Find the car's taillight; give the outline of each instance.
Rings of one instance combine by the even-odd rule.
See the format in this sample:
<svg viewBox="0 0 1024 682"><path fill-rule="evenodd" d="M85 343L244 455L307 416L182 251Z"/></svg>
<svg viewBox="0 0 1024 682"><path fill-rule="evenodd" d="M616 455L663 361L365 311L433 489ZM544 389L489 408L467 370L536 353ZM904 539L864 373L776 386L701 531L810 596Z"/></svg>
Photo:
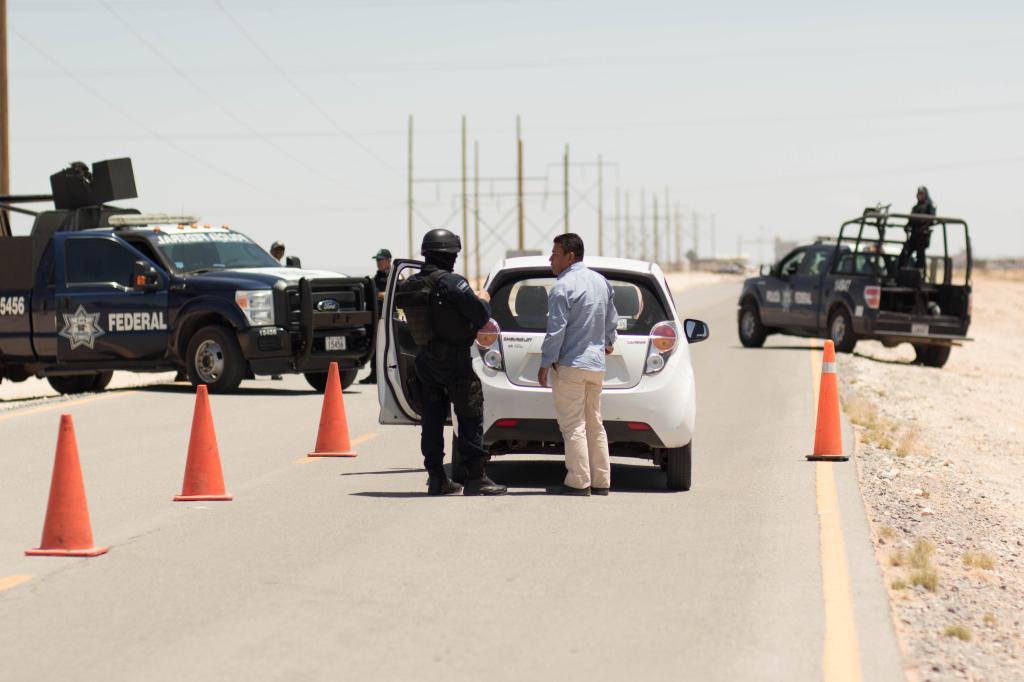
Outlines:
<svg viewBox="0 0 1024 682"><path fill-rule="evenodd" d="M519 419L506 418L502 418L504 419L499 419L494 422L494 426L500 428L513 428L519 425Z"/></svg>
<svg viewBox="0 0 1024 682"><path fill-rule="evenodd" d="M667 322L662 322L655 325L650 333L651 343L660 353L667 353L673 350L677 341L677 333L674 325Z"/></svg>
<svg viewBox="0 0 1024 682"><path fill-rule="evenodd" d="M865 304L870 308L875 309L879 308L881 295L881 286L866 286L864 289L864 296Z"/></svg>
<svg viewBox="0 0 1024 682"><path fill-rule="evenodd" d="M481 329L477 331L476 340L477 346L482 349L490 349L496 344L500 332L500 328L494 319L489 319Z"/></svg>
<svg viewBox="0 0 1024 682"><path fill-rule="evenodd" d="M481 353L483 362L489 369L499 370L503 368L503 359L501 350L500 335L500 327L494 319L489 319L485 324L477 333L476 340L476 344Z"/></svg>
<svg viewBox="0 0 1024 682"><path fill-rule="evenodd" d="M658 322L651 330L649 337L650 341L644 370L644 374L655 374L661 371L664 367L668 356L676 347L678 336L676 325L671 322Z"/></svg>

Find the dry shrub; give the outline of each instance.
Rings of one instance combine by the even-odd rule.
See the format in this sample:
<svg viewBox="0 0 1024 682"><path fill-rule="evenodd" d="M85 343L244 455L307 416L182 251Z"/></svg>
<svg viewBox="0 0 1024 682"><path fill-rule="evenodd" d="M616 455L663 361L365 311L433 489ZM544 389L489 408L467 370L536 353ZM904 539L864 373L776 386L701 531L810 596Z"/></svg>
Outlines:
<svg viewBox="0 0 1024 682"><path fill-rule="evenodd" d="M932 569L921 569L913 572L910 577L911 584L915 586L920 586L933 593L936 589L938 584L938 574Z"/></svg>
<svg viewBox="0 0 1024 682"><path fill-rule="evenodd" d="M890 583L890 587L894 590L904 590L909 585L903 579L897 578Z"/></svg>
<svg viewBox="0 0 1024 682"><path fill-rule="evenodd" d="M898 550L889 554L889 562L891 566L897 567L902 566L906 564L906 555L902 550Z"/></svg>
<svg viewBox="0 0 1024 682"><path fill-rule="evenodd" d="M879 538L885 541L890 542L895 539L896 535L895 529L890 526L881 526L878 530L878 534Z"/></svg>
<svg viewBox="0 0 1024 682"><path fill-rule="evenodd" d="M967 551L962 555L962 560L964 568L977 568L985 570L992 570L994 567L994 558L989 554L985 552L977 552Z"/></svg>
<svg viewBox="0 0 1024 682"><path fill-rule="evenodd" d="M959 625L950 625L944 629L943 634L948 637L954 637L959 639L962 641L970 641L972 638L972 633L970 629L965 626Z"/></svg>
<svg viewBox="0 0 1024 682"><path fill-rule="evenodd" d="M984 614L983 619L984 624L988 626L994 626L998 623L997 619L993 613L989 612Z"/></svg>
<svg viewBox="0 0 1024 682"><path fill-rule="evenodd" d="M935 545L925 539L921 538L916 541L909 555L910 564L914 569L925 570L931 569L931 559L935 551Z"/></svg>
<svg viewBox="0 0 1024 682"><path fill-rule="evenodd" d="M895 451L898 456L902 457L913 454L919 450L920 446L920 434L918 428L913 426L905 429L898 438Z"/></svg>
<svg viewBox="0 0 1024 682"><path fill-rule="evenodd" d="M877 407L871 402L859 396L853 396L845 403L845 411L852 422L857 425L869 428L877 424L879 417Z"/></svg>

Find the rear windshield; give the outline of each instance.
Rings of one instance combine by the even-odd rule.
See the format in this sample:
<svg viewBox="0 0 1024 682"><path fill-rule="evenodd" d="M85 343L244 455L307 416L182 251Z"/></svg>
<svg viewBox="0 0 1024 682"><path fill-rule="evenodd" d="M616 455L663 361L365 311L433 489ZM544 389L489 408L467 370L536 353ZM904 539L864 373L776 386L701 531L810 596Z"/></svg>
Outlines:
<svg viewBox="0 0 1024 682"><path fill-rule="evenodd" d="M537 277L526 274L519 278L503 279L492 295L492 316L498 323L502 331L545 332L547 323L548 293L555 282L554 276ZM618 333L626 335L648 335L655 324L669 319L666 308L649 281L643 278L628 278L606 275L613 289L615 307L618 315L617 325Z"/></svg>

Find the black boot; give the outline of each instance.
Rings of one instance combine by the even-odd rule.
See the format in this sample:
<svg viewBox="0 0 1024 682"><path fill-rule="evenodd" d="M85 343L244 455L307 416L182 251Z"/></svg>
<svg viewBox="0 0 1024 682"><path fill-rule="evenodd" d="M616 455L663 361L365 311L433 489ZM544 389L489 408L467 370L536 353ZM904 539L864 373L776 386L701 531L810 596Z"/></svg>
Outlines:
<svg viewBox="0 0 1024 682"><path fill-rule="evenodd" d="M456 494L463 491L463 487L452 481L444 471L428 471L428 489L427 494L433 496Z"/></svg>
<svg viewBox="0 0 1024 682"><path fill-rule="evenodd" d="M503 495L507 493L507 487L503 485L495 483L485 473L476 478L466 478L463 494L468 496L481 495L490 496L499 495Z"/></svg>

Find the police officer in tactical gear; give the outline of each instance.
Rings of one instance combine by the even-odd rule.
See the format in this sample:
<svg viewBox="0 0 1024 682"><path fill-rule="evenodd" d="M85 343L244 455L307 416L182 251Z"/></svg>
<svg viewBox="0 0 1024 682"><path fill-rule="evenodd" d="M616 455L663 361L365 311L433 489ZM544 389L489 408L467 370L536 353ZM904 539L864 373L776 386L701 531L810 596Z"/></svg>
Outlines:
<svg viewBox="0 0 1024 682"><path fill-rule="evenodd" d="M373 276L373 279L377 293L377 299L378 315L381 315L383 311L383 302L385 290L391 269L392 257L390 250L382 247L373 257L376 263L376 270ZM370 368L370 373L358 383L363 384L377 384L375 352L374 349L369 362Z"/></svg>
<svg viewBox="0 0 1024 682"><path fill-rule="evenodd" d="M899 258L899 267L904 268L910 265L911 255L914 257L913 267L924 269L926 264L926 251L930 244L932 226L934 221L925 219L909 219L906 228L908 235ZM917 202L910 212L916 215L936 215L936 209L925 186L920 186L917 190Z"/></svg>
<svg viewBox="0 0 1024 682"><path fill-rule="evenodd" d="M486 452L482 440L483 418L482 384L472 368L471 347L479 330L492 316L486 291L476 296L465 278L452 272L461 247L460 237L445 229L433 229L424 236L420 250L426 264L414 278L426 278L433 283L428 316L432 340L419 348L415 364L416 374L421 390L422 412L421 450L428 475L428 495L456 494L461 491L466 495L500 495L507 492L507 488L492 481L485 473ZM464 488L450 479L443 468L444 450L443 429L452 405L457 419L459 451L465 467Z"/></svg>

